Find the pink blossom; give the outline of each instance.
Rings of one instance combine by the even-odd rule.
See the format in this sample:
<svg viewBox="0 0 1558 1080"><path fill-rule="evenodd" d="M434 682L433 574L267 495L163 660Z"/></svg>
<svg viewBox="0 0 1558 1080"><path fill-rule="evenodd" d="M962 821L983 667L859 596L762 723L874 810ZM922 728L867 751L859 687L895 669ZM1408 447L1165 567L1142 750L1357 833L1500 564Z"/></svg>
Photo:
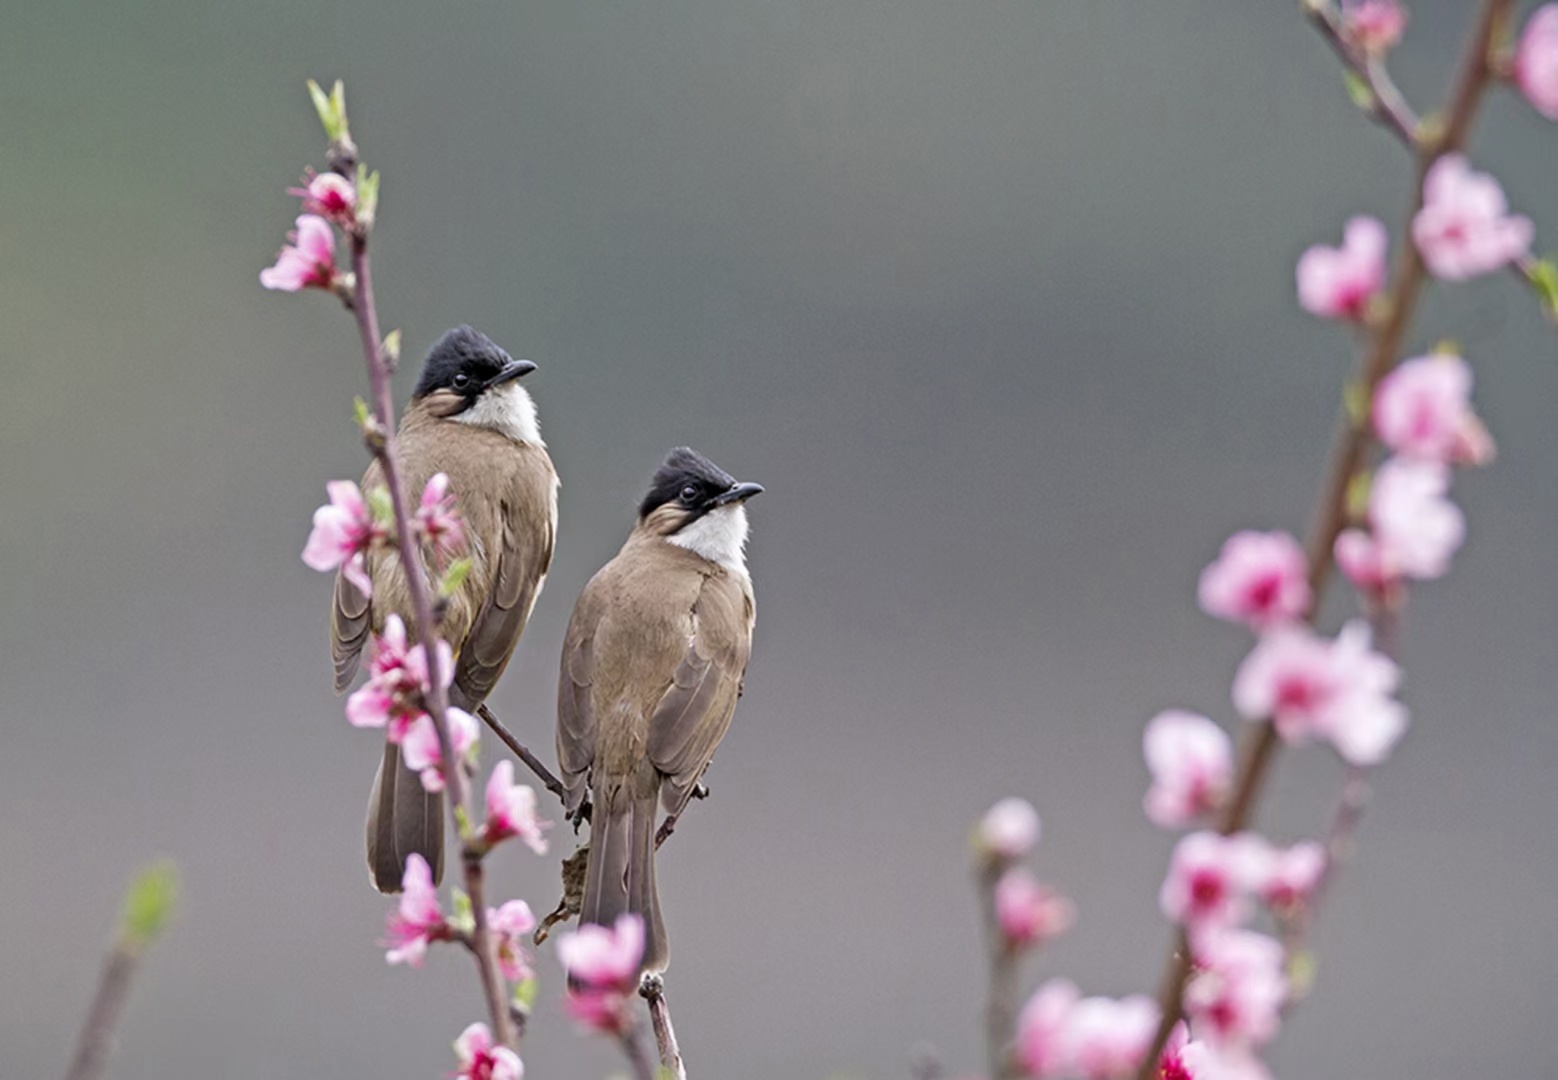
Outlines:
<svg viewBox="0 0 1558 1080"><path fill-rule="evenodd" d="M1342 14L1343 27L1347 38L1366 52L1378 55L1386 52L1397 44L1403 35L1407 21L1407 12L1397 0L1344 0Z"/></svg>
<svg viewBox="0 0 1558 1080"><path fill-rule="evenodd" d="M1439 158L1428 171L1423 184L1424 204L1412 222L1412 236L1431 273L1446 280L1465 280L1497 270L1529 251L1534 229L1529 217L1508 215L1505 195L1499 183L1491 175L1473 171L1462 154L1447 154Z"/></svg>
<svg viewBox="0 0 1558 1080"><path fill-rule="evenodd" d="M1271 1080L1271 1075L1262 1062L1247 1048L1234 1048L1218 1047L1204 1041L1197 1040L1186 1043L1179 1056L1178 1073L1163 1072L1162 1080Z"/></svg>
<svg viewBox="0 0 1558 1080"><path fill-rule="evenodd" d="M1280 943L1268 936L1243 929L1221 929L1192 939L1197 971L1186 986L1185 1005L1193 1033L1219 1048L1243 1051L1267 1043L1280 1027L1281 1011L1289 989L1283 969L1284 954Z"/></svg>
<svg viewBox="0 0 1558 1080"><path fill-rule="evenodd" d="M1228 837L1207 830L1184 836L1175 847L1168 872L1160 888L1159 907L1171 921L1193 928L1236 924L1247 913L1247 894L1256 885L1263 863L1259 841L1247 834Z"/></svg>
<svg viewBox="0 0 1558 1080"><path fill-rule="evenodd" d="M1202 571L1198 589L1199 606L1209 615L1248 624L1257 629L1302 617L1310 606L1310 592L1307 580L1307 562L1302 546L1288 532L1259 532L1246 530L1235 534L1225 542L1217 559Z"/></svg>
<svg viewBox="0 0 1558 1080"><path fill-rule="evenodd" d="M536 927L536 920L527 903L522 900L511 900L500 907L487 910L487 924L494 940L500 968L505 979L511 982L520 982L533 976L528 952L523 947L527 937Z"/></svg>
<svg viewBox="0 0 1558 1080"><path fill-rule="evenodd" d="M504 759L495 766L487 785L485 794L486 818L483 834L485 841L490 845L511 837L518 837L537 854L545 855L547 849L547 842L542 832L552 824L538 819L536 812L536 793L530 786L515 784L513 763Z"/></svg>
<svg viewBox="0 0 1558 1080"><path fill-rule="evenodd" d="M445 786L442 752L436 727L430 715L423 713L410 724L400 745L403 762L407 768L419 773L424 788L431 792L442 791ZM446 713L452 750L457 761L463 761L478 738L478 728L475 720L470 714L451 706Z"/></svg>
<svg viewBox="0 0 1558 1080"><path fill-rule="evenodd" d="M1017 1061L1030 1076L1039 1078L1055 1076L1066 1068L1068 1048L1066 1042L1071 1014L1079 1000L1079 992L1074 984L1064 979L1051 979L1038 988L1022 1009L1018 1019L1014 1051Z"/></svg>
<svg viewBox="0 0 1558 1080"><path fill-rule="evenodd" d="M518 1055L507 1047L497 1045L486 1025L479 1022L470 1025L453 1044L460 1068L453 1076L454 1080L521 1080L524 1074L524 1067Z"/></svg>
<svg viewBox="0 0 1558 1080"><path fill-rule="evenodd" d="M331 481L326 484L330 503L315 510L312 529L302 554L303 561L314 570L327 571L341 567L344 575L365 596L371 596L372 586L364 568L364 553L385 536L384 530L374 518L357 485L350 481Z"/></svg>
<svg viewBox="0 0 1558 1080"><path fill-rule="evenodd" d="M1232 776L1232 753L1230 740L1223 730L1206 717L1180 710L1168 710L1150 720L1144 735L1144 753L1154 781L1144 800L1145 811L1150 820L1161 827L1170 828L1185 825L1218 807L1225 795Z"/></svg>
<svg viewBox="0 0 1558 1080"><path fill-rule="evenodd" d="M1066 931L1075 922L1075 908L1071 902L1040 883L1027 871L1017 866L1005 871L995 885L994 906L998 924L1009 948L1040 944Z"/></svg>
<svg viewBox="0 0 1558 1080"><path fill-rule="evenodd" d="M387 919L386 930L387 961L391 964L405 963L413 967L421 967L429 942L449 937L449 928L440 910L430 867L421 855L412 854L407 857L402 883L403 889L397 908Z"/></svg>
<svg viewBox="0 0 1558 1080"><path fill-rule="evenodd" d="M1367 627L1354 621L1333 641L1321 639L1305 626L1287 626L1266 633L1241 665L1233 683L1234 706L1249 719L1271 718L1284 739L1297 744L1318 736L1330 739L1344 758L1354 764L1375 764L1384 758L1407 726L1406 709L1390 697L1399 681L1399 670L1393 662L1370 648Z"/></svg>
<svg viewBox="0 0 1558 1080"><path fill-rule="evenodd" d="M1075 1003L1070 1010L1063 1038L1063 1055L1067 1071L1089 1080L1107 1080L1136 1072L1146 1054L1159 1022L1159 1009L1151 999L1142 995L1133 995L1125 998L1089 997Z"/></svg>
<svg viewBox="0 0 1558 1080"><path fill-rule="evenodd" d="M1265 904L1279 913L1290 914L1307 903L1325 872L1327 861L1324 846L1313 840L1299 842L1286 849L1270 849L1255 890Z"/></svg>
<svg viewBox="0 0 1558 1080"><path fill-rule="evenodd" d="M613 929L585 923L575 932L563 935L558 942L558 956L568 973L571 984L566 1004L571 1015L584 1026L605 1033L619 1033L629 1021L629 996L637 990L644 947L644 931L641 916L626 914L619 917Z"/></svg>
<svg viewBox="0 0 1558 1080"><path fill-rule="evenodd" d="M410 727L424 715L425 696L431 689L425 648L420 645L408 650L406 629L400 617L392 614L386 619L384 632L374 638L371 649L368 682L347 698L346 713L349 722L358 727L388 727L387 737L391 743L401 743ZM441 680L446 688L452 679L453 671L452 649L441 638L437 643Z"/></svg>
<svg viewBox="0 0 1558 1080"><path fill-rule="evenodd" d="M355 218L357 199L354 185L344 177L332 172L310 176L306 188L290 188L288 193L302 198L304 213L321 216L344 227L352 225Z"/></svg>
<svg viewBox="0 0 1558 1080"><path fill-rule="evenodd" d="M449 478L441 471L430 478L424 488L414 519L414 530L438 552L445 555L456 553L464 547L465 539L462 521L455 507L454 497L449 493Z"/></svg>
<svg viewBox="0 0 1558 1080"><path fill-rule="evenodd" d="M1513 78L1533 106L1548 119L1558 120L1558 4L1549 3L1536 10L1527 21L1516 52Z"/></svg>
<svg viewBox="0 0 1558 1080"><path fill-rule="evenodd" d="M1370 493L1368 518L1387 561L1402 576L1426 581L1441 577L1448 571L1450 559L1464 539L1465 523L1462 511L1446 498L1450 477L1448 469L1442 464L1390 458L1376 472Z"/></svg>
<svg viewBox="0 0 1558 1080"><path fill-rule="evenodd" d="M293 244L282 248L274 265L260 272L261 285L269 289L294 292L308 287L331 289L336 287L338 280L334 254L335 242L333 230L324 218L310 213L296 218L296 231L289 236Z"/></svg>
<svg viewBox="0 0 1558 1080"><path fill-rule="evenodd" d="M1307 249L1298 260L1296 272L1299 302L1307 311L1324 318L1359 321L1365 317L1370 303L1385 284L1388 235L1383 224L1373 217L1357 216L1347 221L1342 245L1338 249L1316 244Z"/></svg>
<svg viewBox="0 0 1558 1080"><path fill-rule="evenodd" d="M1014 860L1028 853L1037 843L1041 830L1039 816L1030 803L1020 798L1008 797L997 802L983 817L976 834L976 845L990 857L1005 860Z"/></svg>
<svg viewBox="0 0 1558 1080"><path fill-rule="evenodd" d="M1473 373L1461 357L1439 354L1406 360L1386 376L1376 388L1372 410L1373 426L1383 444L1406 458L1447 463L1483 464L1492 459L1493 442L1469 405Z"/></svg>

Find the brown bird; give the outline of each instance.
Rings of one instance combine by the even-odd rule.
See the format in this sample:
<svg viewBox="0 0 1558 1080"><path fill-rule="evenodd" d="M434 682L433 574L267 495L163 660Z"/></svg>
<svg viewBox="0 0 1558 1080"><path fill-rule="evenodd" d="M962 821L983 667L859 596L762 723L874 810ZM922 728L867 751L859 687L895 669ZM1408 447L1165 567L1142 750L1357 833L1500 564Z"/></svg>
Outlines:
<svg viewBox="0 0 1558 1080"><path fill-rule="evenodd" d="M448 332L431 348L397 436L404 487L413 500L433 475L445 473L465 528L466 554L474 561L468 576L447 600L440 630L456 653L450 704L470 712L487 697L509 660L543 584L552 557L559 482L538 430L534 401L516 381L536 368L529 360L515 360L484 335L464 325ZM399 746L387 742L370 797L367 821L367 857L373 883L381 892L399 892L407 856L423 855L438 881L442 871L444 818L442 794L424 791L418 775L400 763ZM398 615L414 638L416 623L398 552L382 549L369 554L365 566L373 587L370 601L339 572L335 583L332 630L336 691L343 692L353 680L370 630L380 634L389 615ZM363 475L363 491L384 483L377 462Z"/></svg>
<svg viewBox="0 0 1558 1080"><path fill-rule="evenodd" d="M748 662L756 607L743 553L748 531L744 502L764 489L759 485L739 482L694 450L681 448L673 450L654 476L633 529L618 555L590 580L576 604L566 636L559 680L558 754L569 810L578 810L588 785L592 802L589 856L580 922L610 925L624 912L640 914L646 923L645 970L662 971L670 955L656 887L654 866L657 801L671 814L681 813L730 724Z"/></svg>

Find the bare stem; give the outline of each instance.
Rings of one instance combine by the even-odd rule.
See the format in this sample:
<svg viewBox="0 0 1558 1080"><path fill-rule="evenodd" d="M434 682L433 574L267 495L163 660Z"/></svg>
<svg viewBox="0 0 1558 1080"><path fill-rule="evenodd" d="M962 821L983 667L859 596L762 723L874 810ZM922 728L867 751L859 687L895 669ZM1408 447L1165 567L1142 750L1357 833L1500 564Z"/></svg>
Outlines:
<svg viewBox="0 0 1558 1080"><path fill-rule="evenodd" d="M989 967L989 983L986 1007L986 1052L989 1074L992 1080L1004 1080L1014 1075L1010 1052L1014 1037L1018 983L1017 952L1009 947L1001 931L996 910L996 886L1005 867L1001 860L991 858L980 867L978 879Z"/></svg>
<svg viewBox="0 0 1558 1080"><path fill-rule="evenodd" d="M636 1023L623 1030L619 1037L619 1043L632 1071L635 1080L656 1080L655 1069L639 1037L640 1025Z"/></svg>
<svg viewBox="0 0 1558 1080"><path fill-rule="evenodd" d="M430 686L424 702L438 735L451 816L461 843L461 860L474 920L472 942L496 1041L512 1048L516 1042L506 1003L506 993L495 958L483 904L481 854L468 844L460 822L469 819L468 786L461 764L455 760L449 728L446 680L439 651L434 646L438 630L427 577L416 554L419 550L412 529L404 483L398 465L396 429L389 360L382 345L374 299L366 234L358 229L351 237L351 256L356 290L350 307L356 319L369 376L373 411L383 437L369 441L387 485L394 516L395 535L415 619L417 639L424 644Z"/></svg>
<svg viewBox="0 0 1558 1080"><path fill-rule="evenodd" d="M87 1018L82 1028L74 1057L66 1076L67 1080L95 1080L102 1075L113 1043L113 1037L123 1012L139 958L139 952L122 940L116 943L106 962Z"/></svg>
<svg viewBox="0 0 1558 1080"><path fill-rule="evenodd" d="M518 741L509 729L494 715L486 704L482 703L476 707L478 715L509 749L530 769L549 791L566 804L566 794L561 782L534 753Z"/></svg>
<svg viewBox="0 0 1558 1080"><path fill-rule="evenodd" d="M668 1073L675 1080L686 1080L686 1072L681 1056L664 991L664 978L657 974L645 975L640 987L640 994L646 999L663 1074Z"/></svg>
<svg viewBox="0 0 1558 1080"><path fill-rule="evenodd" d="M1414 152L1416 169L1411 210L1402 237L1410 238L1410 220L1422 208L1422 180L1437 157L1463 148L1484 95L1494 76L1493 56L1498 31L1508 17L1514 0L1483 0L1468 40L1441 131L1432 140L1419 136L1417 124L1386 123ZM1367 415L1346 416L1335 440L1308 549L1308 576L1313 598L1309 619L1313 622L1332 573L1335 540L1348 523L1347 497L1350 484L1363 466L1371 438ZM1371 326L1356 382L1366 401L1397 360L1427 273L1421 256L1409 238L1401 241L1383 318ZM1240 763L1231 798L1219 822L1220 831L1227 835L1245 828L1253 818L1262 788L1276 755L1278 737L1272 723L1265 721L1252 725L1241 743ZM1178 929L1159 992L1160 1026L1138 1072L1138 1080L1153 1080L1162 1049L1183 1012L1183 992L1192 964L1184 929ZM1315 22L1334 44L1335 23L1321 16ZM1382 67L1371 62L1365 80L1382 78ZM1342 51L1343 60L1351 67L1350 53ZM1313 19L1317 8L1306 5ZM1319 9L1334 12L1328 3Z"/></svg>

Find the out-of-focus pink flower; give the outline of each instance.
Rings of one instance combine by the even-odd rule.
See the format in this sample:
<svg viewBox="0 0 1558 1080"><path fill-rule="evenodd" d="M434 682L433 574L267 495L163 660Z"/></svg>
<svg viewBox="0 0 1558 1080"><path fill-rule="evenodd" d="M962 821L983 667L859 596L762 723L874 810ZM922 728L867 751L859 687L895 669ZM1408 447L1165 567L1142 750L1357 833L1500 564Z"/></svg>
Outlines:
<svg viewBox="0 0 1558 1080"><path fill-rule="evenodd" d="M441 748L436 727L430 715L423 713L409 726L401 743L402 760L406 767L419 773L423 787L430 792L442 791L446 785ZM452 751L457 761L463 761L478 739L478 728L475 720L470 714L451 706L446 712Z"/></svg>
<svg viewBox="0 0 1558 1080"><path fill-rule="evenodd" d="M1198 970L1186 986L1185 1005L1193 1033L1220 1049L1245 1050L1268 1043L1280 1026L1280 1013L1288 992L1281 945L1269 936L1242 929L1220 929L1192 939Z"/></svg>
<svg viewBox="0 0 1558 1080"><path fill-rule="evenodd" d="M500 907L487 910L487 924L494 940L499 966L505 979L511 982L520 982L531 977L530 956L523 946L527 936L535 929L536 921L527 903L522 900L511 900Z"/></svg>
<svg viewBox="0 0 1558 1080"><path fill-rule="evenodd" d="M1378 55L1386 52L1397 44L1403 35L1408 17L1405 8L1396 0L1344 0L1342 11L1343 28L1347 38L1366 52Z"/></svg>
<svg viewBox="0 0 1558 1080"><path fill-rule="evenodd" d="M1161 827L1172 828L1188 824L1219 806L1226 793L1232 774L1231 743L1226 733L1207 717L1180 710L1167 710L1149 721L1144 736L1144 754L1154 780L1143 802L1148 819Z"/></svg>
<svg viewBox="0 0 1558 1080"><path fill-rule="evenodd" d="M1263 870L1255 890L1265 904L1278 913L1290 914L1307 903L1325 871L1327 859L1324 847L1318 842L1310 840L1297 843L1286 849L1269 849Z"/></svg>
<svg viewBox="0 0 1558 1080"><path fill-rule="evenodd" d="M1494 455L1492 440L1470 406L1472 371L1461 357L1440 354L1406 360L1382 379L1375 393L1372 411L1373 426L1382 443L1405 458L1447 463L1484 464Z"/></svg>
<svg viewBox="0 0 1558 1080"><path fill-rule="evenodd" d="M436 940L445 940L449 935L449 928L440 910L436 888L433 883L430 867L421 855L412 854L407 857L402 883L403 891L396 910L389 915L386 925L386 959L391 964L405 963L413 967L421 967L429 942Z"/></svg>
<svg viewBox="0 0 1558 1080"><path fill-rule="evenodd" d="M1446 497L1450 479L1449 469L1443 464L1390 458L1376 472L1370 492L1368 518L1386 560L1401 576L1428 581L1443 576L1449 569L1450 559L1464 539L1465 521L1461 510Z"/></svg>
<svg viewBox="0 0 1558 1080"><path fill-rule="evenodd" d="M344 177L331 171L310 177L306 187L289 189L288 193L302 198L304 213L320 216L344 227L352 225L355 218L357 199L354 185Z"/></svg>
<svg viewBox="0 0 1558 1080"><path fill-rule="evenodd" d="M1271 1080L1271 1075L1262 1062L1247 1048L1220 1048L1199 1039L1186 1044L1179 1057L1178 1067L1181 1071L1175 1074L1164 1072L1161 1080Z"/></svg>
<svg viewBox="0 0 1558 1080"><path fill-rule="evenodd" d="M331 481L326 484L330 503L315 510L312 529L302 554L303 561L314 570L327 571L342 567L346 578L366 596L371 596L373 586L364 569L363 555L384 536L384 530L375 520L357 485L350 481Z"/></svg>
<svg viewBox="0 0 1558 1080"><path fill-rule="evenodd" d="M456 509L454 496L449 492L449 479L445 473L439 472L429 479L423 490L419 506L414 515L414 530L439 553L446 555L457 553L466 546L463 523Z"/></svg>
<svg viewBox="0 0 1558 1080"><path fill-rule="evenodd" d="M1118 1077L1134 1074L1146 1053L1159 1023L1159 1009L1151 999L1142 995L1134 995L1125 998L1091 997L1079 1001L1071 1008L1063 1037L1063 1055L1066 1071L1090 1080L1113 1080Z"/></svg>
<svg viewBox="0 0 1558 1080"><path fill-rule="evenodd" d="M542 832L552 824L541 820L536 815L536 793L530 786L515 784L513 763L504 759L493 769L485 791L486 820L482 836L489 845L511 837L518 837L537 854L546 854L548 844Z"/></svg>
<svg viewBox="0 0 1558 1080"><path fill-rule="evenodd" d="M1423 186L1424 204L1412 221L1413 239L1433 275L1448 280L1465 280L1500 269L1529 251L1533 234L1532 222L1525 216L1509 215L1503 188L1490 174L1475 172L1461 154L1447 154L1439 158L1428 171Z"/></svg>
<svg viewBox="0 0 1558 1080"><path fill-rule="evenodd" d="M410 727L424 716L425 695L431 690L426 651L421 644L408 650L406 629L400 617L392 614L386 619L384 632L373 639L369 667L369 681L347 698L346 713L349 722L358 727L388 727L387 737L390 742L401 743ZM452 649L441 638L437 643L441 679L446 689L452 680L453 670Z"/></svg>
<svg viewBox="0 0 1558 1080"><path fill-rule="evenodd" d="M1393 662L1370 648L1367 627L1354 621L1333 641L1322 640L1306 627L1287 626L1268 632L1240 666L1233 685L1234 706L1249 719L1271 718L1284 739L1297 744L1318 736L1330 739L1344 758L1354 764L1378 764L1406 729L1407 711L1391 697L1399 680L1399 670Z"/></svg>
<svg viewBox="0 0 1558 1080"><path fill-rule="evenodd" d="M1064 1070L1067 1064L1067 1033L1072 1012L1079 1000L1079 992L1074 984L1064 979L1051 979L1039 987L1024 1006L1018 1019L1014 1050L1015 1058L1029 1076L1040 1078L1052 1077Z"/></svg>
<svg viewBox="0 0 1558 1080"><path fill-rule="evenodd" d="M1308 311L1323 318L1360 321L1366 316L1369 304L1384 286L1386 275L1386 255L1388 235L1383 224L1373 217L1357 216L1346 222L1342 246L1335 248L1315 244L1304 252L1297 263L1296 274L1299 303Z"/></svg>
<svg viewBox="0 0 1558 1080"><path fill-rule="evenodd" d="M1204 569L1199 579L1198 596L1201 609L1210 615L1260 628L1300 618L1310 606L1306 556L1300 544L1287 532L1259 532L1247 530L1234 534L1224 543L1218 558Z"/></svg>
<svg viewBox="0 0 1558 1080"><path fill-rule="evenodd" d="M631 1019L628 1010L629 996L637 990L645 942L642 918L634 914L625 914L610 928L587 924L572 933L563 935L558 942L558 957L569 974L570 986L566 1006L571 1015L584 1026L605 1033L620 1033Z"/></svg>
<svg viewBox="0 0 1558 1080"><path fill-rule="evenodd" d="M1008 797L994 804L981 821L975 836L976 846L989 857L1004 860L1015 860L1027 854L1038 842L1041 830L1039 815L1030 803L1018 797Z"/></svg>
<svg viewBox="0 0 1558 1080"><path fill-rule="evenodd" d="M513 1050L496 1044L485 1024L477 1022L470 1025L453 1044L460 1068L453 1076L454 1080L521 1080L524 1074L523 1062Z"/></svg>
<svg viewBox="0 0 1558 1080"><path fill-rule="evenodd" d="M310 287L333 290L339 279L335 264L335 239L330 223L318 215L306 214L296 218L296 231L288 237L294 242L282 248L274 265L260 272L260 281L265 288L284 291L296 291Z"/></svg>
<svg viewBox="0 0 1558 1080"><path fill-rule="evenodd" d="M1247 834L1226 837L1210 831L1201 831L1184 836L1175 847L1168 872L1160 889L1159 900L1160 908L1171 921L1195 929L1236 924L1247 912L1247 894L1257 883L1264 864L1259 840Z"/></svg>
<svg viewBox="0 0 1558 1080"><path fill-rule="evenodd" d="M1071 901L1038 882L1027 870L1014 866L1003 873L995 886L994 903L998 924L1009 947L1018 947L1040 944L1066 931L1075 922L1075 908Z"/></svg>
<svg viewBox="0 0 1558 1080"><path fill-rule="evenodd" d="M1548 119L1558 120L1558 4L1548 3L1539 8L1527 21L1516 52L1514 70L1515 81L1531 104Z"/></svg>

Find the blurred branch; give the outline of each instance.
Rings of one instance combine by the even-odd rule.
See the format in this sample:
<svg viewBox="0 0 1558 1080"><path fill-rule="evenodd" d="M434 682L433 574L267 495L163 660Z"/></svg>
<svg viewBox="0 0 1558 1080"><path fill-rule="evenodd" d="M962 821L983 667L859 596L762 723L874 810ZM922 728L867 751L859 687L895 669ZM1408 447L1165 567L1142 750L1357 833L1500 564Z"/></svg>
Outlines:
<svg viewBox="0 0 1558 1080"><path fill-rule="evenodd" d="M1415 123L1406 139L1416 157L1411 210L1399 249L1383 318L1371 325L1356 382L1368 401L1380 381L1397 362L1427 271L1411 236L1410 223L1423 204L1422 179L1437 158L1462 149L1485 93L1495 76L1494 53L1498 31L1508 17L1514 0L1483 0L1463 53L1459 72L1440 131L1431 139L1419 137ZM1372 436L1366 414L1346 417L1335 440L1308 549L1308 578L1313 598L1308 620L1313 622L1334 569L1333 552L1336 539L1347 523L1347 492L1363 463ZM1270 720L1252 725L1241 744L1239 768L1231 797L1218 824L1223 834L1239 832L1249 824L1275 757L1279 738ZM1138 1080L1153 1080L1163 1046L1183 1012L1183 996L1192 961L1184 929L1179 930L1159 990L1160 1026L1138 1072ZM1305 4L1313 19L1316 6L1330 12L1331 4ZM1329 37L1335 25L1323 19L1318 24ZM1396 132L1395 122L1385 125Z"/></svg>
<svg viewBox="0 0 1558 1080"><path fill-rule="evenodd" d="M1017 951L1009 947L1001 930L996 908L996 888L1004 868L1003 860L992 857L983 861L978 872L978 882L989 966L989 982L986 1006L986 1057L991 1080L1004 1080L1015 1075L1012 1063L1011 1050L1014 1038L1018 992L1018 976Z"/></svg>
<svg viewBox="0 0 1558 1080"><path fill-rule="evenodd" d="M1302 5L1307 16L1367 96L1360 104L1373 119L1391 131L1409 147L1416 147L1420 137L1420 120L1394 83L1384 65L1383 59L1363 49L1349 38L1339 12L1330 0L1309 0Z"/></svg>
<svg viewBox="0 0 1558 1080"><path fill-rule="evenodd" d="M668 1076L673 1080L686 1080L686 1074L664 992L664 980L660 974L647 974L641 983L640 992L647 1002L661 1066L662 1076Z"/></svg>

